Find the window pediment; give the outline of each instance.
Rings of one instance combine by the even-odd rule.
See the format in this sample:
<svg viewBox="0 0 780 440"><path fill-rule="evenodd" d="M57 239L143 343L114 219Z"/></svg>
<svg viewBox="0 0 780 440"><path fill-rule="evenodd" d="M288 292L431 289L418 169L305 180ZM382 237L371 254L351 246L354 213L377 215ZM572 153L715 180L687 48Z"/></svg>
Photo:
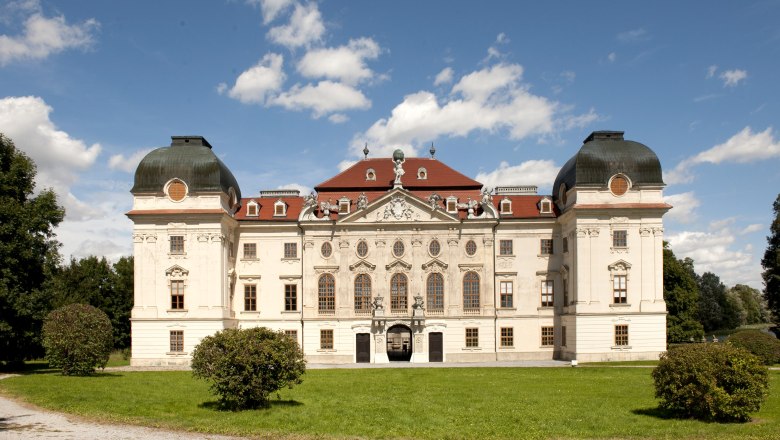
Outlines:
<svg viewBox="0 0 780 440"><path fill-rule="evenodd" d="M182 267L178 265L174 265L166 270L165 273L167 277L174 278L182 278L188 276L188 270L183 268Z"/></svg>
<svg viewBox="0 0 780 440"><path fill-rule="evenodd" d="M434 271L443 271L447 269L448 265L440 260L434 258L428 262L422 264L422 269L427 272Z"/></svg>
<svg viewBox="0 0 780 440"><path fill-rule="evenodd" d="M376 267L376 265L368 262L364 260L361 260L349 266L350 271L354 271L363 269L364 270L374 271Z"/></svg>
<svg viewBox="0 0 780 440"><path fill-rule="evenodd" d="M623 260L618 260L608 266L608 269L613 272L616 271L622 271L624 272L630 270L631 266L631 264Z"/></svg>
<svg viewBox="0 0 780 440"><path fill-rule="evenodd" d="M386 270L390 271L391 270L403 270L407 271L411 270L412 266L411 264L406 262L402 260L397 260L387 265L386 266Z"/></svg>

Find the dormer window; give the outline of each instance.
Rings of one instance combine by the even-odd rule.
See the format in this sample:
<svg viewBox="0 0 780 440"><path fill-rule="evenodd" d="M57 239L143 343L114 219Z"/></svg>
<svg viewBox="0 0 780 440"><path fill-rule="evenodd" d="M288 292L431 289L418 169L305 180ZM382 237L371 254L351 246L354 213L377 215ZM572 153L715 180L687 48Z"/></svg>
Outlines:
<svg viewBox="0 0 780 440"><path fill-rule="evenodd" d="M418 170L417 175L418 180L427 180L427 171L424 167L420 167Z"/></svg>
<svg viewBox="0 0 780 440"><path fill-rule="evenodd" d="M343 198L340 198L338 203L339 209L339 214L349 214L350 212L350 199L346 197L341 197Z"/></svg>
<svg viewBox="0 0 780 440"><path fill-rule="evenodd" d="M188 189L186 184L182 180L176 179L172 179L166 186L165 191L170 200L177 202L184 200L188 193Z"/></svg>
<svg viewBox="0 0 780 440"><path fill-rule="evenodd" d="M505 198L501 201L500 206L500 213L503 214L511 214L512 212L512 203L510 199L506 198Z"/></svg>
<svg viewBox="0 0 780 440"><path fill-rule="evenodd" d="M608 186L613 195L617 196L621 196L625 194L629 190L631 185L630 182L626 176L621 174L617 174L611 178Z"/></svg>
<svg viewBox="0 0 780 440"><path fill-rule="evenodd" d="M286 205L282 200L278 200L274 205L274 216L286 216L286 210L287 206Z"/></svg>
<svg viewBox="0 0 780 440"><path fill-rule="evenodd" d="M553 213L552 212L552 203L550 199L546 197L540 201L540 213L545 214Z"/></svg>
<svg viewBox="0 0 780 440"><path fill-rule="evenodd" d="M366 181L375 181L376 179L376 174L373 168L369 168L366 172Z"/></svg>
<svg viewBox="0 0 780 440"><path fill-rule="evenodd" d="M446 209L448 213L457 213L457 199L455 196L451 196L446 199Z"/></svg>
<svg viewBox="0 0 780 440"><path fill-rule="evenodd" d="M259 206L256 201L252 200L247 204L247 214L245 214L249 217L256 217L258 216Z"/></svg>

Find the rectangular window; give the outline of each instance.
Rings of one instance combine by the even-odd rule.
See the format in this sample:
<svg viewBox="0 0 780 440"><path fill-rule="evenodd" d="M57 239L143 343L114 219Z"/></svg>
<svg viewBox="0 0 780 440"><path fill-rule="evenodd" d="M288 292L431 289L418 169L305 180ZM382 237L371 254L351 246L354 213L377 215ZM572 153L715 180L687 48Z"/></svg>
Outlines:
<svg viewBox="0 0 780 440"><path fill-rule="evenodd" d="M541 239L540 244L540 251L542 255L549 255L553 254L553 240L551 239Z"/></svg>
<svg viewBox="0 0 780 440"><path fill-rule="evenodd" d="M567 337L566 326L562 326L561 329L561 345L562 347L566 347L567 343Z"/></svg>
<svg viewBox="0 0 780 440"><path fill-rule="evenodd" d="M627 304L627 275L615 275L613 279L613 300L614 304Z"/></svg>
<svg viewBox="0 0 780 440"><path fill-rule="evenodd" d="M284 330L284 335L296 341L297 343L298 338L297 334L297 330Z"/></svg>
<svg viewBox="0 0 780 440"><path fill-rule="evenodd" d="M333 349L334 345L334 338L333 329L327 330L320 330L320 339L321 339L320 343L321 349L328 350Z"/></svg>
<svg viewBox="0 0 780 440"><path fill-rule="evenodd" d="M548 327L546 326L541 328L541 346L554 346L554 327L550 326Z"/></svg>
<svg viewBox="0 0 780 440"><path fill-rule="evenodd" d="M297 311L297 285L292 284L292 285L289 284L285 286L284 296L285 300L285 311Z"/></svg>
<svg viewBox="0 0 780 440"><path fill-rule="evenodd" d="M286 205L282 202L277 202L274 206L274 216L285 216L286 214Z"/></svg>
<svg viewBox="0 0 780 440"><path fill-rule="evenodd" d="M513 308L513 283L510 281L500 281L500 306L503 308Z"/></svg>
<svg viewBox="0 0 780 440"><path fill-rule="evenodd" d="M448 199L447 202L447 212L450 213L456 213L457 211L457 201L454 199Z"/></svg>
<svg viewBox="0 0 780 440"><path fill-rule="evenodd" d="M170 330L170 352L184 352L184 346L183 331L181 330Z"/></svg>
<svg viewBox="0 0 780 440"><path fill-rule="evenodd" d="M565 307L569 305L569 294L568 283L568 279L563 279L562 284L563 282L563 306Z"/></svg>
<svg viewBox="0 0 780 440"><path fill-rule="evenodd" d="M478 328L465 328L466 336L466 347L479 347L479 335Z"/></svg>
<svg viewBox="0 0 780 440"><path fill-rule="evenodd" d="M170 287L171 299L171 310L180 310L184 309L184 281L180 280L171 281Z"/></svg>
<svg viewBox="0 0 780 440"><path fill-rule="evenodd" d="M170 254L184 254L184 236L177 235L170 237Z"/></svg>
<svg viewBox="0 0 780 440"><path fill-rule="evenodd" d="M554 280L543 280L541 283L541 307L553 307L554 303Z"/></svg>
<svg viewBox="0 0 780 440"><path fill-rule="evenodd" d="M257 247L256 243L244 243L243 246L243 258L248 259L256 259L257 257Z"/></svg>
<svg viewBox="0 0 780 440"><path fill-rule="evenodd" d="M252 284L247 284L249 285L244 285L244 311L257 311L257 296L256 285Z"/></svg>
<svg viewBox="0 0 780 440"><path fill-rule="evenodd" d="M284 243L284 258L297 258L297 243Z"/></svg>
<svg viewBox="0 0 780 440"><path fill-rule="evenodd" d="M614 230L613 233L613 247L619 248L623 248L627 247L627 230Z"/></svg>
<svg viewBox="0 0 780 440"><path fill-rule="evenodd" d="M513 241L511 240L500 240L500 245L499 249L500 251L500 255L513 255Z"/></svg>
<svg viewBox="0 0 780 440"><path fill-rule="evenodd" d="M500 205L502 214L511 214L512 212L511 200L502 200Z"/></svg>
<svg viewBox="0 0 780 440"><path fill-rule="evenodd" d="M568 245L568 238L566 237L565 236L562 240L562 246L564 254L569 252Z"/></svg>
<svg viewBox="0 0 780 440"><path fill-rule="evenodd" d="M350 201L348 200L340 200L339 203L339 214L349 214L350 205Z"/></svg>
<svg viewBox="0 0 780 440"><path fill-rule="evenodd" d="M500 347L513 347L513 328L501 328L500 343Z"/></svg>
<svg viewBox="0 0 780 440"><path fill-rule="evenodd" d="M629 346L628 331L628 325L615 325L615 346Z"/></svg>

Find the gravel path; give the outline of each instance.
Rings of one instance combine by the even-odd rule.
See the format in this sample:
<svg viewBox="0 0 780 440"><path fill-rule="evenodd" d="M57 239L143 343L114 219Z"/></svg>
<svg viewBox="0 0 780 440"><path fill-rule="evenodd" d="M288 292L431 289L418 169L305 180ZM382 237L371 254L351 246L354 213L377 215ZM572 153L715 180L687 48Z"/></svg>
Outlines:
<svg viewBox="0 0 780 440"><path fill-rule="evenodd" d="M59 414L16 402L0 395L0 440L33 439L47 439L70 440L82 439L125 440L147 439L158 440L177 440L204 439L223 440L236 439L236 437L231 437L203 434L196 434L125 425L100 424L81 420L77 417ZM1 380L12 375L0 375Z"/></svg>

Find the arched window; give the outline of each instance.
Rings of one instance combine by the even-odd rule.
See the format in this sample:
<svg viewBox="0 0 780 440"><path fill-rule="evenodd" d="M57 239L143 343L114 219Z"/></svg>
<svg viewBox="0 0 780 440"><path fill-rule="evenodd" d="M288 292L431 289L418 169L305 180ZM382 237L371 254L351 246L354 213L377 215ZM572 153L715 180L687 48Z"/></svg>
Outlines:
<svg viewBox="0 0 780 440"><path fill-rule="evenodd" d="M480 300L479 277L476 272L468 272L464 275L463 282L463 309L476 309L480 307Z"/></svg>
<svg viewBox="0 0 780 440"><path fill-rule="evenodd" d="M428 276L426 288L427 294L427 304L429 310L443 310L443 300L444 294L443 290L444 286L443 281L443 276L438 273L433 273Z"/></svg>
<svg viewBox="0 0 780 440"><path fill-rule="evenodd" d="M408 296L407 292L408 288L408 282L407 278L404 274L398 273L391 278L391 296L390 300L391 306L391 311L408 311Z"/></svg>
<svg viewBox="0 0 780 440"><path fill-rule="evenodd" d="M355 311L368 311L370 307L371 295L371 282L370 277L366 274L360 274L355 278L354 285L354 307Z"/></svg>
<svg viewBox="0 0 780 440"><path fill-rule="evenodd" d="M318 307L319 311L335 311L335 280L332 274L324 274L319 278L318 285Z"/></svg>

